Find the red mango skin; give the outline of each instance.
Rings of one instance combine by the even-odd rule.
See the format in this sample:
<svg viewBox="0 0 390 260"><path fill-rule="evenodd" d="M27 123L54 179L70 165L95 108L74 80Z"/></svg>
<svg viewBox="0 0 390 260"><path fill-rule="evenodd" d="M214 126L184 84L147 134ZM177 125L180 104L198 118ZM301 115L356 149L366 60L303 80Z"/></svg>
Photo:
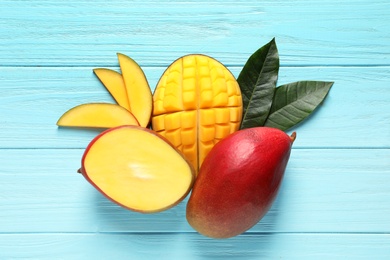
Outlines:
<svg viewBox="0 0 390 260"><path fill-rule="evenodd" d="M278 129L266 127L257 127L240 130L230 135L215 145L203 162L187 205L186 214L187 220L192 227L201 234L213 238L230 238L238 235L253 227L267 213L276 197L281 184L286 166L288 162L295 133L291 137Z"/></svg>

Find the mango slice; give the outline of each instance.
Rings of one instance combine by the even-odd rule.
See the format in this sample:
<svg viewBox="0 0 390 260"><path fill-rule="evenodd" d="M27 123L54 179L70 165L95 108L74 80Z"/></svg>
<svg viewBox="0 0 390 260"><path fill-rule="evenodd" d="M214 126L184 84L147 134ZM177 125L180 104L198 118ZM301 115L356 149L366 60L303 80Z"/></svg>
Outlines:
<svg viewBox="0 0 390 260"><path fill-rule="evenodd" d="M188 158L196 170L199 169L204 159L213 146L228 135L238 130L242 119L242 100L240 88L235 78L228 69L215 59L204 55L193 54L182 57L172 63L163 74L156 87L153 98L152 128L166 138Z"/></svg>
<svg viewBox="0 0 390 260"><path fill-rule="evenodd" d="M152 93L145 75L143 71L139 65L132 59L124 54L119 53L117 54L126 90L131 112L137 119L140 125L141 126L146 127L149 123L151 118L152 110Z"/></svg>
<svg viewBox="0 0 390 260"><path fill-rule="evenodd" d="M146 213L160 212L176 205L185 198L193 186L195 174L191 165L178 150L173 147L166 139L149 129L137 126L119 126L105 131L92 140L86 150L82 159L82 167L79 172L99 191L112 201L128 209L139 212Z"/></svg>
<svg viewBox="0 0 390 260"><path fill-rule="evenodd" d="M106 88L115 100L119 105L125 108L129 111L131 111L124 81L121 74L113 70L108 69L104 68L98 68L93 70L93 71L98 78L101 82Z"/></svg>
<svg viewBox="0 0 390 260"><path fill-rule="evenodd" d="M69 110L62 115L57 122L57 126L74 127L80 127L103 128L110 128L123 125L139 125L137 119L127 110L119 105L107 103L89 103L85 104L79 105Z"/></svg>

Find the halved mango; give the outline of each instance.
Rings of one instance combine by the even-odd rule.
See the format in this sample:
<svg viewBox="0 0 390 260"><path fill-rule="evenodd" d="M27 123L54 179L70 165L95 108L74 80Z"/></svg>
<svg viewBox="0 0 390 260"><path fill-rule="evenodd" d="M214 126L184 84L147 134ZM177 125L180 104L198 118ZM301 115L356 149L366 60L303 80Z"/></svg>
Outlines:
<svg viewBox="0 0 390 260"><path fill-rule="evenodd" d="M93 71L98 78L106 88L115 100L119 105L125 108L129 111L131 111L124 81L121 74L113 70L102 68L98 68L93 70Z"/></svg>
<svg viewBox="0 0 390 260"><path fill-rule="evenodd" d="M127 110L119 105L107 103L90 103L86 104L79 105L69 110L62 115L57 122L57 126L74 127L81 127L104 128L110 128L123 125L139 125L137 119Z"/></svg>
<svg viewBox="0 0 390 260"><path fill-rule="evenodd" d="M152 93L145 75L143 71L139 65L132 59L124 54L119 53L117 54L122 75L124 81L131 112L137 119L140 125L141 126L146 127L149 123L151 118L152 108Z"/></svg>
<svg viewBox="0 0 390 260"><path fill-rule="evenodd" d="M79 171L94 187L112 201L128 209L139 212L148 213L163 211L176 205L185 198L191 189L194 182L194 171L191 165L176 148L171 145L166 139L150 129L137 126L119 126L105 131L92 140L85 151L82 160L82 167Z"/></svg>
<svg viewBox="0 0 390 260"><path fill-rule="evenodd" d="M152 128L165 137L189 159L197 171L207 154L218 141L239 129L242 116L242 100L240 88L235 78L228 69L215 59L204 55L193 54L182 57L172 63L164 73L158 83L153 96Z"/></svg>

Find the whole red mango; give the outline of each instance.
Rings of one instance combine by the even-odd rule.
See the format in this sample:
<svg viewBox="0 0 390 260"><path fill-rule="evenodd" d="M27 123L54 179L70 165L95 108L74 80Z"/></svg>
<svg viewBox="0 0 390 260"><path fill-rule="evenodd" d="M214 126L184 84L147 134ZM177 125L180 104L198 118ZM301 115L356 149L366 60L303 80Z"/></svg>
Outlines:
<svg viewBox="0 0 390 260"><path fill-rule="evenodd" d="M292 144L295 139L295 132L291 137L279 129L266 127L256 127L238 131L230 135L216 144L206 157L202 165L187 205L186 217L190 225L201 234L214 238L228 238L241 234L255 225L269 210L278 192L291 151Z"/></svg>

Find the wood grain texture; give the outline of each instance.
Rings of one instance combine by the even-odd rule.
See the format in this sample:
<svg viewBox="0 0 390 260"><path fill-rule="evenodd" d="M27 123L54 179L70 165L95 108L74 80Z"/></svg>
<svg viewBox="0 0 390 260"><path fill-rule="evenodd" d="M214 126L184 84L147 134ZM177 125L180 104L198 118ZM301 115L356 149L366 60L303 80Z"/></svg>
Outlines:
<svg viewBox="0 0 390 260"><path fill-rule="evenodd" d="M16 1L2 1L0 28L0 64L10 66L109 66L115 64L112 55L117 52L124 52L136 59L142 61L141 65L167 65L169 61L188 53L204 53L219 59L226 65L243 65L247 57L262 44L276 36L284 64L297 65L389 65L390 35L388 28L388 18L389 2L385 0L369 0L339 1L335 0L313 1L253 1L128 1L120 0L107 2L103 1L68 1L64 2L52 0Z"/></svg>
<svg viewBox="0 0 390 260"><path fill-rule="evenodd" d="M390 15L390 2L386 0L318 1L199 0L169 1L115 0L111 1L3 0L0 6L0 259L312 259L390 259L390 135ZM281 64L278 85L301 80L322 80L335 82L326 100L310 118L294 129L298 134L279 195L268 214L254 227L243 235L227 240L212 240L197 234L185 220L185 201L167 212L145 215L125 210L106 199L76 173L85 147L99 131L58 128L55 123L66 110L85 102L115 102L92 72L92 68L103 67L119 70L116 53L121 52L130 56L142 66L153 90L159 78L170 63L184 54L200 53L212 56L222 62L237 76L250 54L275 37L278 46Z"/></svg>
<svg viewBox="0 0 390 260"><path fill-rule="evenodd" d="M120 207L108 200L99 193L76 171L80 166L83 149L77 149L17 150L0 150L0 164L4 165L0 177L1 188L0 193L0 233L67 232L187 232L193 231L187 223L185 217L186 200L176 207L158 214L142 214L129 211ZM369 233L390 232L390 224L388 220L389 212L390 190L388 186L390 179L390 149L293 149L281 190L272 208L263 220L248 232L306 232L310 233L323 232L327 233L350 232Z"/></svg>
<svg viewBox="0 0 390 260"><path fill-rule="evenodd" d="M4 95L0 95L0 125L0 148L85 148L89 141L96 135L98 131L57 128L56 123L60 116L69 109L77 105L90 102L115 102L106 90L92 73L92 68L3 68L0 72L0 76ZM332 148L360 148L390 148L390 114L381 111L390 111L390 98L389 83L390 67L358 68L332 67L296 67L292 68L281 68L279 78L279 85L299 80L315 80L336 81L325 101L313 115L298 127L292 130L297 131L299 136L295 144L295 148L319 148L323 147ZM153 89L165 68L161 67L152 68L146 67L145 72ZM232 72L237 75L242 68L231 67Z"/></svg>
<svg viewBox="0 0 390 260"><path fill-rule="evenodd" d="M0 258L5 259L23 258L46 259L135 259L191 259L290 259L369 259L386 260L389 253L390 234L384 234L256 234L242 235L229 240L212 240L192 233L130 234L105 234L97 233L94 234L0 234Z"/></svg>

